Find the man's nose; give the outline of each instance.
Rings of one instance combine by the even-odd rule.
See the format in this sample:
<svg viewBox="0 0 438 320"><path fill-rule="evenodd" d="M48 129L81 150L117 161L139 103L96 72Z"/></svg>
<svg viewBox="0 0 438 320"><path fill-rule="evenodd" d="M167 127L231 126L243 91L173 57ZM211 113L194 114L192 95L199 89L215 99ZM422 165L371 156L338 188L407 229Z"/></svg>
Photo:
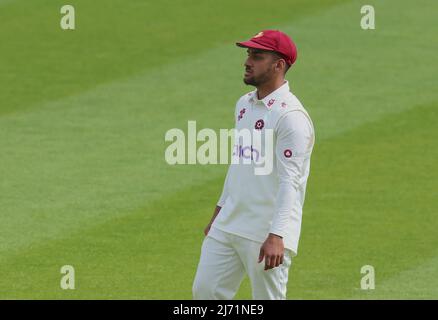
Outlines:
<svg viewBox="0 0 438 320"><path fill-rule="evenodd" d="M250 63L249 58L247 58L244 63L244 66L247 68L251 68L252 65Z"/></svg>

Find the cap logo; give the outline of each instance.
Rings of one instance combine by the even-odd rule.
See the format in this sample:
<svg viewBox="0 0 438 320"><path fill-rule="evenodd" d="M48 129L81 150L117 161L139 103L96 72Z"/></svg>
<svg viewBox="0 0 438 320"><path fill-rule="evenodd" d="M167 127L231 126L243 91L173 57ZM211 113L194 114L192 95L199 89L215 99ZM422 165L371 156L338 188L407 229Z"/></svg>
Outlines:
<svg viewBox="0 0 438 320"><path fill-rule="evenodd" d="M262 32L260 32L253 37L253 38L257 38L262 37L264 33Z"/></svg>

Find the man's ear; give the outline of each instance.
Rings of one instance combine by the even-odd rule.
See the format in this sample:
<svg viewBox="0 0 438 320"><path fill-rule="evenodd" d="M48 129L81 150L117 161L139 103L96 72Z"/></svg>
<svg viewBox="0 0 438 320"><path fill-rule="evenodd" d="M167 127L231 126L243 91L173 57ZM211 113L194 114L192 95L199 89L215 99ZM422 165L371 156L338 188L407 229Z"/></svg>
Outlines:
<svg viewBox="0 0 438 320"><path fill-rule="evenodd" d="M276 62L276 69L277 67L278 71L281 71L285 69L286 65L286 63L284 59L278 59Z"/></svg>

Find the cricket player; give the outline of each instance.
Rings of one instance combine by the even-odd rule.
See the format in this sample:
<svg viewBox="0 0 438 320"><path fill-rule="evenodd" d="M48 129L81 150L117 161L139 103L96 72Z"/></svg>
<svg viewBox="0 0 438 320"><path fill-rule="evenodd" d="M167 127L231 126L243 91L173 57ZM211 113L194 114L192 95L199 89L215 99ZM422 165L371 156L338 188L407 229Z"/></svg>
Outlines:
<svg viewBox="0 0 438 320"><path fill-rule="evenodd" d="M296 46L286 34L276 30L265 30L258 33L248 41L235 43L240 47L246 48L248 56L244 64L245 68L244 83L257 88L238 99L235 111L236 129L261 130L273 129L273 168L271 174L261 175L255 174L251 164L230 164L225 180L223 191L210 222L204 230L206 236L203 241L200 258L192 290L194 299L233 299L245 274L250 278L253 299L286 299L288 273L293 257L297 255L306 185L310 169L310 160L315 138L313 124L309 115L295 95L290 90L289 83L285 79L285 75L297 58ZM262 150L257 150L252 146L236 145L233 152L238 156L256 158Z"/></svg>

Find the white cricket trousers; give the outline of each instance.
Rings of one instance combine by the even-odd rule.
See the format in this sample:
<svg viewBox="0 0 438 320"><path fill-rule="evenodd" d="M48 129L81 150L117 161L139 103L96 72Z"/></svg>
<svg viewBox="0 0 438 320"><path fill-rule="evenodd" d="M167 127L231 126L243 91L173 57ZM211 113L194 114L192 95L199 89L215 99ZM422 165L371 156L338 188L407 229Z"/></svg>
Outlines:
<svg viewBox="0 0 438 320"><path fill-rule="evenodd" d="M229 300L233 299L246 273L249 277L252 289L252 298L256 300L281 300L286 299L288 272L291 265L292 255L291 250L285 249L283 262L280 266L264 271L264 259L260 264L258 261L260 250L262 243L254 241L232 234L222 231L213 227L203 241L200 259L197 270L192 289L194 300L217 300L221 299Z"/></svg>

